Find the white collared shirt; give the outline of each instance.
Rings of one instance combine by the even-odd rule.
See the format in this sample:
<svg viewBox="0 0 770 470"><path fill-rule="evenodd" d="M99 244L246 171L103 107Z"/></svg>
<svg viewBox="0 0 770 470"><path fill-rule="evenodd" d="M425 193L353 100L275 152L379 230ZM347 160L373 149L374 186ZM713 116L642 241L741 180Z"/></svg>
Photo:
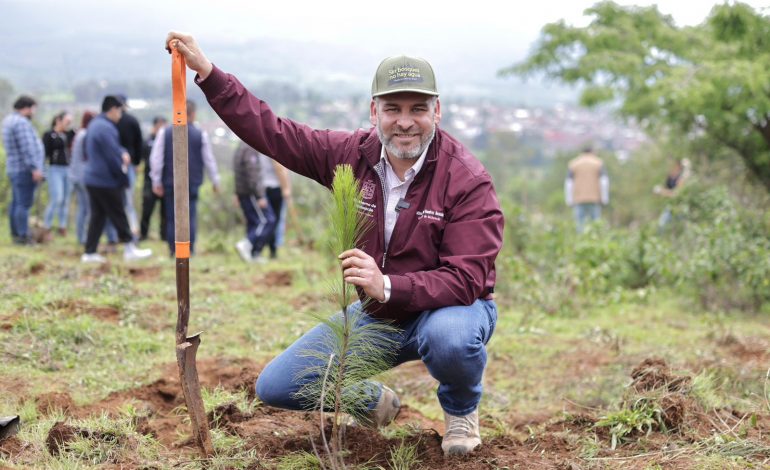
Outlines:
<svg viewBox="0 0 770 470"><path fill-rule="evenodd" d="M398 215L396 208L398 202L405 197L410 186L417 174L421 169L424 163L427 152L427 148L421 155L417 161L405 172L403 181L397 176L387 157L384 145L381 152L381 161L384 161L385 171L385 191L386 197L384 234L385 240L386 252ZM383 304L389 300L391 293L391 283L388 276L384 274L384 297Z"/></svg>

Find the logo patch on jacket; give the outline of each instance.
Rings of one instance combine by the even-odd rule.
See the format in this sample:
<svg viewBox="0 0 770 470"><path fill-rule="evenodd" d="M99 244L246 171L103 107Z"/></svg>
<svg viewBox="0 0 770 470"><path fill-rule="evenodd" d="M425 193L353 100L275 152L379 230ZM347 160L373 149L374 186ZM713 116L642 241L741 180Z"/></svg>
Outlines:
<svg viewBox="0 0 770 470"><path fill-rule="evenodd" d="M419 219L426 219L440 221L444 219L444 213L440 211L436 211L427 209L423 209L422 211L417 211L416 214Z"/></svg>
<svg viewBox="0 0 770 470"><path fill-rule="evenodd" d="M376 209L376 204L368 203L361 200L358 205L358 212L368 217L373 217Z"/></svg>
<svg viewBox="0 0 770 470"><path fill-rule="evenodd" d="M363 199L371 199L374 197L376 186L373 180L368 180L363 183L361 190Z"/></svg>

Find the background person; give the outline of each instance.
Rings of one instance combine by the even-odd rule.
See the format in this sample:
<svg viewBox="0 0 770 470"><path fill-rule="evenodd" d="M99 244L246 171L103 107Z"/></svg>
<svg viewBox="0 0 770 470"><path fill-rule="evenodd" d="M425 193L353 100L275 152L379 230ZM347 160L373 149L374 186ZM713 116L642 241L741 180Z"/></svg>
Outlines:
<svg viewBox="0 0 770 470"><path fill-rule="evenodd" d="M50 129L43 134L42 138L47 162L46 177L49 194L49 202L44 215L44 226L46 237L50 236L51 229L53 225L54 217L58 218L59 226L57 232L60 236L65 236L68 222L68 212L71 192L69 184L68 171L70 160L71 143L69 132L72 121L72 115L65 110L54 116Z"/></svg>
<svg viewBox="0 0 770 470"><path fill-rule="evenodd" d="M128 106L128 101L126 95L121 94L116 97L121 101L123 108L123 113L120 120L117 124L120 138L120 143L128 152L131 160L128 166L128 173L127 173L129 184L126 189L125 208L131 230L135 235L139 233L139 226L136 211L134 205L134 190L136 183L136 166L141 163L143 144L144 144L140 124L136 117L127 112Z"/></svg>
<svg viewBox="0 0 770 470"><path fill-rule="evenodd" d="M669 170L664 185L656 185L653 189L654 193L665 198L671 199L677 195L685 183L689 178L691 174L691 163L688 158L680 159L674 161ZM663 231L672 218L671 206L667 204L660 216L658 222L658 232Z"/></svg>
<svg viewBox="0 0 770 470"><path fill-rule="evenodd" d="M233 165L235 185L235 194L246 221L246 237L236 243L236 250L245 262L263 262L260 252L272 235L273 241L277 219L275 213L266 196L263 173L265 169L261 154L243 142L241 142L236 150L233 159ZM271 168L273 161L268 158L266 163Z"/></svg>
<svg viewBox="0 0 770 470"><path fill-rule="evenodd" d="M129 261L151 257L151 250L137 248L125 212L125 189L128 185L128 167L131 158L128 153L120 144L117 125L122 113L122 104L115 96L106 96L102 103L102 113L95 117L89 124L85 139L85 150L87 158L84 180L89 195L91 212L85 250L81 258L81 262L104 262L105 258L97 253L98 241L108 218L117 230L119 240L125 244L124 259Z"/></svg>
<svg viewBox="0 0 770 470"><path fill-rule="evenodd" d="M87 127L96 114L91 111L85 111L82 116L80 129L76 133L73 142L70 164L68 168L68 176L70 184L75 195L77 208L75 224L78 243L85 244L87 227L90 209L88 193L84 183L84 174L86 162L85 147L85 139Z"/></svg>
<svg viewBox="0 0 770 470"><path fill-rule="evenodd" d="M190 235L190 243L191 253L194 253L197 229L197 206L199 190L204 178L204 168L212 182L215 194L219 192L220 182L217 166L207 132L201 130L194 124L196 113L196 106L194 102L187 100L188 156ZM153 191L158 197L163 197L166 211L166 237L171 257L175 255L173 171L173 163L172 126L168 126L159 130L150 155L151 171L150 175L153 183Z"/></svg>
<svg viewBox="0 0 770 470"><path fill-rule="evenodd" d="M259 154L262 178L262 185L265 189L265 194L269 204L277 221L269 232L266 245L268 246L270 258L274 260L277 256L277 249L282 244L285 227L286 209L286 205L292 204L291 184L290 177L288 170L279 163L263 154ZM283 219L284 223L280 223Z"/></svg>
<svg viewBox="0 0 770 470"><path fill-rule="evenodd" d="M80 129L76 133L73 140L70 164L68 168L68 176L72 190L75 193L77 210L76 215L76 235L79 244L85 245L90 215L90 202L88 192L85 185L84 176L87 159L85 148L85 139L87 132L87 128L91 121L97 114L91 111L85 111L82 116ZM113 226L107 221L104 231L107 236L109 246L114 246L118 241L117 232Z"/></svg>
<svg viewBox="0 0 770 470"><path fill-rule="evenodd" d="M6 117L2 123L2 130L3 140L6 152L6 173L10 179L12 190L12 197L9 211L10 231L14 243L24 245L33 244L33 238L29 230L29 212L33 204L35 190L43 178L44 152L43 146L31 121L37 109L37 104L34 99L23 94L13 103L14 112Z"/></svg>
<svg viewBox="0 0 770 470"><path fill-rule="evenodd" d="M601 216L602 205L607 205L609 201L609 178L603 161L594 154L591 146L586 146L580 155L570 160L564 185L565 203L573 209L577 232L582 233L587 222L599 220Z"/></svg>
<svg viewBox="0 0 770 470"><path fill-rule="evenodd" d="M150 175L150 155L156 137L159 131L167 125L167 120L160 116L156 116L152 122L153 127L143 146L144 176L142 206L142 212L140 226L140 240L146 240L148 237L150 224L152 215L157 202L160 206L159 213L160 220L159 225L159 239L165 241L166 239L166 219L165 206L162 197L157 196L152 189L152 181Z"/></svg>

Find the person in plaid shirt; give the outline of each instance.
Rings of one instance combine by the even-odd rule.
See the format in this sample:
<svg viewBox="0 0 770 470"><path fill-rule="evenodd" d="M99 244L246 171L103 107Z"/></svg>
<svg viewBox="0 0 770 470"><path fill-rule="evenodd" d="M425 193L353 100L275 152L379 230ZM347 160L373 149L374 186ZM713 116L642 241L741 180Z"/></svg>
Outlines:
<svg viewBox="0 0 770 470"><path fill-rule="evenodd" d="M18 98L14 104L14 112L3 120L2 131L4 145L6 152L6 172L11 182L12 190L12 199L9 211L11 234L15 244L32 244L32 238L29 229L28 222L29 212L33 204L35 190L38 184L43 178L42 168L44 161L44 153L43 146L31 121L36 109L37 102L32 98L24 95Z"/></svg>

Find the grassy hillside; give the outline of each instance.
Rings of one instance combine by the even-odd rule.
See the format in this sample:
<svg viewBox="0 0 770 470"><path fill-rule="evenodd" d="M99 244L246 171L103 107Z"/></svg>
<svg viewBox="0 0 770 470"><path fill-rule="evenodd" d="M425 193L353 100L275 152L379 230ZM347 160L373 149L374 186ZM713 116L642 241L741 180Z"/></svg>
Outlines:
<svg viewBox="0 0 770 470"><path fill-rule="evenodd" d="M571 311L551 314L520 304L503 266L499 320L490 346L481 419L487 449L463 462L463 468L546 468L573 463L577 468L735 468L766 462L770 455L767 433L770 428L765 390L770 328L765 317L754 314L704 312L692 298L672 290L651 287L625 291L616 298L599 296ZM15 468L89 468L100 465L133 468L201 467L189 436L174 363L175 286L173 261L160 255L145 263L127 264L115 253L106 266L81 266L78 248L69 240L57 239L50 245L26 248L0 243L0 364L0 416L20 414L23 422L20 434L0 445L0 465ZM282 252L280 260L264 265L244 265L229 246L234 240L202 236L201 252L191 260L191 331L204 331L199 357L208 410L214 410L216 458L207 464L217 468L316 468L306 444L314 429L301 414L268 409L253 398L253 382L262 366L314 323L309 314L331 312L324 288L332 267L321 253L292 245ZM436 437L427 430L444 431L433 380L419 362L395 368L384 380L399 392L406 407L396 424L365 441L382 443L367 454L355 446L349 461L365 468L442 468ZM660 413L635 410L632 402L638 380L629 375L638 364L651 358L662 358L671 367L653 368L670 383L687 376L686 419L670 430L656 424L663 422ZM418 463L398 467L399 446L414 447ZM166 253L160 242L152 242L155 253ZM350 442L359 442L351 430Z"/></svg>

